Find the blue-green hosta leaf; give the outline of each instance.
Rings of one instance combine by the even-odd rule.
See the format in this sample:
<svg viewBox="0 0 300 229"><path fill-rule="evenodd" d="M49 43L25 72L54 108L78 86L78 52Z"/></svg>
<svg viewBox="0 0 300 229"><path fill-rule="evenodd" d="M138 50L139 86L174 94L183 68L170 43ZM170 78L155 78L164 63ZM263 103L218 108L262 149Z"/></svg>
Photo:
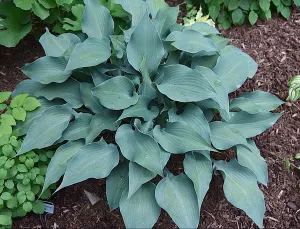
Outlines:
<svg viewBox="0 0 300 229"><path fill-rule="evenodd" d="M199 32L204 36L220 34L220 32L214 27L205 22L197 22L190 26L186 26L185 25L184 30L193 30Z"/></svg>
<svg viewBox="0 0 300 229"><path fill-rule="evenodd" d="M36 60L36 61L30 64L25 65L22 69L22 72L30 78L35 81L37 81L43 84L48 84L53 82L60 83L61 83L67 80L70 76L72 72L70 71L65 70L67 65L67 61L62 57L54 57L46 56Z"/></svg>
<svg viewBox="0 0 300 229"><path fill-rule="evenodd" d="M256 114L251 114L244 112L234 112L236 113L232 113L230 119L226 122L228 123L230 128L236 132L238 132L244 136L245 138L249 138L253 137L262 133L269 128L273 126L276 122L282 115L283 114L274 114L269 112L265 112Z"/></svg>
<svg viewBox="0 0 300 229"><path fill-rule="evenodd" d="M85 139L89 132L90 123L93 116L94 115L92 115L88 113L80 113L78 117L71 123L69 125L65 131L64 131L62 136L61 141L67 140L72 141L80 139Z"/></svg>
<svg viewBox="0 0 300 229"><path fill-rule="evenodd" d="M203 113L201 109L195 105L191 104L189 104L183 109L185 110L181 113L179 114L175 113L177 112L175 108L170 109L168 113L169 117L169 122L177 122L177 121L186 123L186 124L190 125L190 127L195 129L203 138L206 142L210 144L210 129L209 124Z"/></svg>
<svg viewBox="0 0 300 229"><path fill-rule="evenodd" d="M120 112L112 111L113 110L104 109L102 112L97 114L93 116L90 123L88 132L86 136L86 141L87 143L91 143L103 130L109 130L113 131L117 130L118 127L121 121L117 121L119 116L120 116Z"/></svg>
<svg viewBox="0 0 300 229"><path fill-rule="evenodd" d="M203 75L197 71L187 67L183 65L178 64L176 65L172 65L164 67L164 72L163 76L159 82L157 82L157 87L160 92L175 101L184 102L192 102L201 101L210 98L214 98L217 96L215 91L211 85Z"/></svg>
<svg viewBox="0 0 300 229"><path fill-rule="evenodd" d="M139 164L149 170L157 174L162 175L165 164L161 161L162 155L161 157L162 152L157 143L151 136L142 133L137 130L132 129L131 125L126 124L119 127L116 133L115 139L120 148L122 153L124 157L131 161Z"/></svg>
<svg viewBox="0 0 300 229"><path fill-rule="evenodd" d="M159 10L163 8L168 7L168 4L163 0L146 0L147 5L150 13L151 13L152 17L155 18Z"/></svg>
<svg viewBox="0 0 300 229"><path fill-rule="evenodd" d="M125 0L115 0L116 3L121 5L124 10L130 14L131 14L131 23L132 27L136 25L140 21L147 11L147 7L146 2L139 0L129 0L131 1Z"/></svg>
<svg viewBox="0 0 300 229"><path fill-rule="evenodd" d="M150 182L143 185L135 194L128 198L128 188L123 193L120 202L120 209L126 228L152 228L157 221L160 215L161 209L157 204L155 198L155 190L156 186Z"/></svg>
<svg viewBox="0 0 300 229"><path fill-rule="evenodd" d="M168 213L179 228L197 228L199 223L200 213L197 199L197 195L195 191L194 186L191 180L185 175L182 173L178 176L173 176L172 174L168 174L165 178L160 181L157 186L155 192L155 197L158 204L163 209Z"/></svg>
<svg viewBox="0 0 300 229"><path fill-rule="evenodd" d="M138 94L134 91L136 90L134 85L133 82L126 77L124 76L117 76L104 82L96 87L92 90L92 94L99 99L100 103L107 108L114 110L119 110L124 109L128 107L137 103L138 101Z"/></svg>
<svg viewBox="0 0 300 229"><path fill-rule="evenodd" d="M263 219L265 211L265 205L264 196L262 192L258 187L256 177L254 173L249 169L238 164L239 163L235 160L230 161L232 162L226 163L223 161L215 161L216 169L222 171L224 179L224 192L227 199L230 203L236 207L242 209L261 229L263 225Z"/></svg>
<svg viewBox="0 0 300 229"><path fill-rule="evenodd" d="M249 139L247 141L249 145L248 146L251 150L251 151L246 148L242 146L237 145L237 153L238 163L245 167L249 168L256 175L258 182L263 183L261 184L267 185L268 181L268 171L266 162L262 156L261 157L259 149L256 146L254 141Z"/></svg>
<svg viewBox="0 0 300 229"><path fill-rule="evenodd" d="M44 85L38 82L33 80L28 79L20 82L15 88L12 94L12 97L14 97L20 94L28 94L30 96L34 96L35 92L37 91L44 86Z"/></svg>
<svg viewBox="0 0 300 229"><path fill-rule="evenodd" d="M82 43L78 44L74 49L71 55L67 65L66 70L72 70L85 67L89 67L98 65L106 61L110 56L111 55L110 40L106 38L97 38L93 37L87 39Z"/></svg>
<svg viewBox="0 0 300 229"><path fill-rule="evenodd" d="M258 64L254 61L252 57L251 57L247 54L243 52L243 51L236 47L231 45L227 45L221 52L221 54L231 52L238 52L243 55L243 59L247 60L248 64L248 69L249 73L248 78L253 78L258 68Z"/></svg>
<svg viewBox="0 0 300 229"><path fill-rule="evenodd" d="M47 99L48 100L52 100L57 98L65 100L71 107L76 108L80 108L83 104L83 103L80 96L80 83L72 79L68 79L68 80L62 83L53 83L49 84L38 90L35 94L35 96L39 97L43 97Z"/></svg>
<svg viewBox="0 0 300 229"><path fill-rule="evenodd" d="M61 101L49 101L43 98L39 99L38 100L41 105L35 110L31 112L27 112L26 114L26 118L24 122L17 122L17 124L16 128L20 130L19 135L20 136L22 136L26 134L28 130L35 120L35 119L39 117L49 108L53 106L60 105L61 105L65 102Z"/></svg>
<svg viewBox="0 0 300 229"><path fill-rule="evenodd" d="M230 93L234 91L240 87L245 81L249 75L248 65L248 61L244 57L242 53L237 52L233 52L231 53L225 53L220 55L217 61L216 65L213 69L214 72L219 76L222 83L226 89L228 93Z"/></svg>
<svg viewBox="0 0 300 229"><path fill-rule="evenodd" d="M113 34L114 28L114 22L110 14L110 11L105 7L97 0L84 0L85 5L86 7L83 15L82 24L82 31L88 35L90 37L100 38L104 38L109 39L109 36Z"/></svg>
<svg viewBox="0 0 300 229"><path fill-rule="evenodd" d="M191 68L196 68L197 66L201 66L206 67L210 69L214 68L217 62L219 55L215 54L217 55L207 56L194 56L191 63Z"/></svg>
<svg viewBox="0 0 300 229"><path fill-rule="evenodd" d="M176 24L177 18L179 11L179 6L175 6L177 7L165 7L160 9L157 13L153 20L153 22L155 25L161 38L164 39L167 37L170 32L170 29L172 25Z"/></svg>
<svg viewBox="0 0 300 229"><path fill-rule="evenodd" d="M218 51L214 43L211 39L205 37L199 32L192 30L188 30L181 32L177 31L173 32L167 37L165 41L169 41L172 42L172 46L173 46L179 50L186 51L184 52L191 53L196 53L201 52L199 51L206 53L214 52Z"/></svg>
<svg viewBox="0 0 300 229"><path fill-rule="evenodd" d="M76 35L69 33L67 33L57 36L54 35L49 32L48 28L46 28L46 32L42 35L39 41L43 47L44 50L47 56L58 57L62 56L68 49L76 45L76 44L80 43L80 39Z"/></svg>
<svg viewBox="0 0 300 229"><path fill-rule="evenodd" d="M67 105L59 105L51 107L44 112L41 116L35 119L33 123L29 129L25 138L21 146L21 148L18 152L18 156L33 149L41 149L50 146L59 139L61 138L63 132L67 127L72 116L72 110L70 106L66 104Z"/></svg>
<svg viewBox="0 0 300 229"><path fill-rule="evenodd" d="M245 137L240 133L238 131L234 131L230 126L228 123L223 122L219 121L215 121L215 122L210 123L211 135L211 141L214 147L215 147L220 150L225 150L231 148L232 146L239 145L243 145L247 147L248 147L248 144Z"/></svg>
<svg viewBox="0 0 300 229"><path fill-rule="evenodd" d="M191 151L202 150L206 150L215 151L215 149L208 143L206 141L199 133L196 129L191 128L189 124L182 122L175 122L171 123L167 123L166 128L162 128L158 125L154 128L153 133L154 139L161 145L164 150L173 154L182 154Z"/></svg>
<svg viewBox="0 0 300 229"><path fill-rule="evenodd" d="M241 110L251 114L254 114L265 111L271 111L275 109L284 103L284 102L279 99L275 96L267 92L261 91L255 91L253 92L246 92L241 96L232 100L230 104L230 108L233 110Z"/></svg>
<svg viewBox="0 0 300 229"><path fill-rule="evenodd" d="M211 85L216 92L217 92L215 97L213 98L212 99L217 102L221 109L227 113L229 116L229 103L228 96L227 92L220 79L211 69L204 67L198 66L194 69L196 70L203 75L203 77L207 79L207 80Z"/></svg>
<svg viewBox="0 0 300 229"><path fill-rule="evenodd" d="M92 90L94 87L94 85L93 84L85 83L80 83L80 91L82 102L83 100L83 105L88 108L93 112L94 112L95 114L100 113L106 108L103 107L98 99L92 95Z"/></svg>
<svg viewBox="0 0 300 229"><path fill-rule="evenodd" d="M225 38L221 36L212 34L212 35L207 36L215 43L215 44L218 50L218 52L222 51L224 49L231 39ZM205 24L207 24L206 22Z"/></svg>
<svg viewBox="0 0 300 229"><path fill-rule="evenodd" d="M130 162L129 167L129 185L128 198L129 198L136 193L141 186L149 181L156 176L156 174L143 167L138 164L134 162Z"/></svg>
<svg viewBox="0 0 300 229"><path fill-rule="evenodd" d="M150 110L149 108L149 104L152 99L146 96L140 95L138 99L138 102L134 105L125 109L122 114L119 118L118 120L121 120L128 117L140 117L144 119L146 121L150 121L154 119L158 116L159 112L159 111L158 107L152 106Z"/></svg>
<svg viewBox="0 0 300 229"><path fill-rule="evenodd" d="M65 187L81 182L90 178L101 179L107 177L113 169L118 165L119 161L119 153L116 145L112 144L107 144L100 141L86 145L80 148L78 152L71 160L68 165L62 182L57 191Z"/></svg>
<svg viewBox="0 0 300 229"><path fill-rule="evenodd" d="M67 166L70 161L76 154L80 148L84 145L84 141L80 140L79 141L69 142L61 146L57 149L48 166L45 178L45 180L42 193L52 184L56 183L63 175L65 173Z"/></svg>
<svg viewBox="0 0 300 229"><path fill-rule="evenodd" d="M156 72L159 65L165 53L164 47L157 30L151 19L149 17L146 13L141 20L137 25L133 33L132 34L126 50L129 63L138 71L142 71L144 69L141 69L142 63L144 61L145 68L149 71L150 74Z"/></svg>
<svg viewBox="0 0 300 229"><path fill-rule="evenodd" d="M127 160L122 161L117 167L115 167L107 178L106 181L106 194L108 203L111 211L119 207L120 200L123 192L125 190L128 188L129 180L129 165Z"/></svg>
<svg viewBox="0 0 300 229"><path fill-rule="evenodd" d="M190 152L186 154L185 153L185 158L183 162L184 168L184 170L186 174L193 182L196 193L197 194L199 210L200 211L202 203L207 192L212 178L213 169L212 167L212 163L209 157L209 152L205 151L204 150L202 155L202 152Z"/></svg>

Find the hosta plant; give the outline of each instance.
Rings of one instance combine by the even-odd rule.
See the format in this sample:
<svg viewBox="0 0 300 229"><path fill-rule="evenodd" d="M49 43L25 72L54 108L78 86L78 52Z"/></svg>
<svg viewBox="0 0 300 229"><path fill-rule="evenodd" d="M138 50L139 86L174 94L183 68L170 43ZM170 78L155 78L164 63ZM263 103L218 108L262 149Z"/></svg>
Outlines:
<svg viewBox="0 0 300 229"><path fill-rule="evenodd" d="M291 102L295 102L296 100L300 98L300 75L296 76L293 76L295 77L291 78L288 85L289 85L289 99Z"/></svg>
<svg viewBox="0 0 300 229"><path fill-rule="evenodd" d="M0 177L0 228L12 228L12 218L15 217L25 216L29 212L33 211L35 213L42 214L45 208L44 203L37 198L48 198L52 195L48 188L45 192L41 193L47 168L53 153L52 151L45 151L41 152L37 151L30 151L25 154L16 157L16 153L20 148L23 138L19 136L20 131L17 127L26 120L26 115L30 118L31 112L41 105L34 97L28 97L28 94L20 94L10 101L6 101L10 98L10 92L0 92Z"/></svg>
<svg viewBox="0 0 300 229"><path fill-rule="evenodd" d="M22 134L27 134L17 155L22 155L30 151L52 146L57 148L47 170L44 189L63 178L57 191L90 178L102 179L106 177L106 194L111 211L119 207L127 228L151 228L156 222L163 208L180 228L196 228L199 223L201 204L208 190L214 170L220 171L224 179L224 192L229 202L246 212L258 226L262 227L265 210L264 195L258 186L258 182L266 185L268 177L266 164L254 142L251 138L262 133L276 122L281 114L270 113L283 102L269 93L261 91L245 92L242 96L229 101L228 94L238 89L247 79L253 77L257 69L257 65L252 58L235 47L227 45L228 39L223 38L215 28L205 23L197 23L187 27L176 24L179 7L169 7L162 1L116 0L131 16L131 27L120 35L114 35L114 22L108 10L96 0L86 0L87 4L82 23L82 31L86 34L86 38L80 38L73 34L63 34L64 40L48 32L40 39L46 55L21 69L30 79L20 83L14 91L14 95L25 93L38 97L42 105L30 116L30 123L24 123ZM176 160L178 154L184 156L183 169L179 175L174 175L170 161ZM231 157L226 156L230 148L237 153Z"/></svg>

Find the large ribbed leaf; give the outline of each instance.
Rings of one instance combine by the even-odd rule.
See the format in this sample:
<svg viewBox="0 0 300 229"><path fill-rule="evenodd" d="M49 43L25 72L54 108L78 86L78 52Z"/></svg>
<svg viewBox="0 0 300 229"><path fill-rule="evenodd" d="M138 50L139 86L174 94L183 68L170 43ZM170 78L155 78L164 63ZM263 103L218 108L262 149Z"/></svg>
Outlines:
<svg viewBox="0 0 300 229"><path fill-rule="evenodd" d="M244 112L235 112L237 113L232 113L230 118L227 122L232 130L233 130L242 134L245 138L249 138L253 137L262 133L269 128L272 127L281 116L283 114L274 114L269 112L265 112L256 114L251 114Z"/></svg>
<svg viewBox="0 0 300 229"><path fill-rule="evenodd" d="M242 53L237 52L234 52L230 53L225 53L220 55L217 61L216 65L213 69L214 72L219 76L222 83L226 89L228 93L230 93L234 91L240 87L245 81L249 75L248 67L248 63L247 59L245 59Z"/></svg>
<svg viewBox="0 0 300 229"><path fill-rule="evenodd" d="M97 38L93 37L87 39L82 43L78 44L73 51L71 55L67 65L66 70L72 70L85 67L89 67L98 65L106 61L110 56L111 55L110 40L106 38Z"/></svg>
<svg viewBox="0 0 300 229"><path fill-rule="evenodd" d="M33 149L41 149L50 146L59 139L61 138L63 132L67 127L72 116L72 110L70 106L66 104L67 105L60 105L51 107L44 112L40 117L36 118L34 122L29 129L25 138L21 146L21 148L18 152L18 156Z"/></svg>
<svg viewBox="0 0 300 229"><path fill-rule="evenodd" d="M166 7L162 8L157 12L156 16L153 20L153 22L155 25L161 38L164 39L167 37L170 32L170 30L171 26L175 24L177 20L177 17L179 12L179 8L178 6L176 7Z"/></svg>
<svg viewBox="0 0 300 229"><path fill-rule="evenodd" d="M149 104L152 99L146 96L141 95L138 99L138 102L134 105L125 109L122 114L119 118L119 120L121 120L128 117L140 117L144 119L146 121L150 121L157 117L159 113L159 111L158 107L152 106L150 110L149 108Z"/></svg>
<svg viewBox="0 0 300 229"><path fill-rule="evenodd" d="M94 87L94 85L93 84L85 83L80 83L80 92L82 101L84 106L86 107L96 114L99 113L101 113L105 108L103 107L98 99L92 95L92 90Z"/></svg>
<svg viewBox="0 0 300 229"><path fill-rule="evenodd" d="M251 114L254 114L265 111L271 111L275 109L279 106L283 104L284 102L279 99L275 96L269 93L262 91L255 91L253 92L246 92L241 96L238 98L233 99L230 103L230 109L233 110L241 110Z"/></svg>
<svg viewBox="0 0 300 229"><path fill-rule="evenodd" d="M205 78L206 78L209 83L210 83L212 87L215 91L216 92L216 96L213 98L212 99L217 102L221 109L225 111L228 115L229 113L229 101L227 92L221 81L219 76L218 76L210 69L206 67L200 66L198 66L194 69L196 70Z"/></svg>
<svg viewBox="0 0 300 229"><path fill-rule="evenodd" d="M220 34L220 32L213 26L205 22L197 22L189 26L184 27L184 30L194 30L201 33L201 34L205 36L212 35Z"/></svg>
<svg viewBox="0 0 300 229"><path fill-rule="evenodd" d="M214 147L215 147L220 150L225 150L231 148L232 146L239 145L243 145L247 147L248 144L245 137L238 132L231 129L229 124L219 121L214 122L210 123L211 135L211 141Z"/></svg>
<svg viewBox="0 0 300 229"><path fill-rule="evenodd" d="M168 113L169 117L169 122L178 122L176 121L183 122L189 124L191 128L193 128L198 131L198 132L209 145L210 143L210 129L209 124L204 115L201 109L195 105L191 104L188 104L184 109L183 113L177 114L176 108L172 108Z"/></svg>
<svg viewBox="0 0 300 229"><path fill-rule="evenodd" d="M67 140L72 141L80 139L85 139L88 134L89 129L91 120L93 116L94 115L92 115L88 113L80 113L72 123L71 122L65 131L64 131L62 136L61 141Z"/></svg>
<svg viewBox="0 0 300 229"><path fill-rule="evenodd" d="M68 79L72 72L70 71L66 71L67 61L62 57L54 57L46 56L36 60L36 61L30 64L25 65L22 69L22 72L30 78L43 84L48 84L54 82L61 83Z"/></svg>
<svg viewBox="0 0 300 229"><path fill-rule="evenodd" d="M119 110L124 109L128 107L137 103L138 99L138 94L134 91L136 90L134 85L133 82L126 77L124 76L118 76L104 82L96 87L92 90L92 94L99 99L102 105L110 109L115 110Z"/></svg>
<svg viewBox="0 0 300 229"><path fill-rule="evenodd" d="M268 171L266 162L260 154L259 150L256 146L254 141L249 139L248 140L248 146L251 150L251 151L246 148L242 146L237 145L237 153L238 163L245 167L249 168L256 175L258 182L263 183L261 184L267 185L268 181Z"/></svg>
<svg viewBox="0 0 300 229"><path fill-rule="evenodd" d="M133 130L131 126L126 124L119 127L116 133L115 139L120 148L122 153L124 157L133 162L135 162L146 168L154 173L162 175L163 171L164 165L161 160L161 155L162 153L156 141L150 136L142 133L137 130Z"/></svg>
<svg viewBox="0 0 300 229"><path fill-rule="evenodd" d="M130 64L138 71L142 71L141 67L143 60L146 69L151 73L156 71L165 53L164 47L157 30L151 19L149 17L146 13L141 20L137 25L134 31L131 36L130 40L127 46L127 57Z"/></svg>
<svg viewBox="0 0 300 229"><path fill-rule="evenodd" d="M213 147L208 143L206 141L199 133L196 129L192 128L189 124L182 122L175 122L167 124L166 128L161 128L158 124L153 131L153 135L156 141L161 145L164 150L173 154L181 154L185 153L189 151L204 150L208 150L215 151Z"/></svg>
<svg viewBox="0 0 300 229"><path fill-rule="evenodd" d="M225 110L221 108L219 104L212 99L207 99L196 103L197 106L204 112L211 111L209 112L215 111L215 110L219 112L222 118L222 119L227 120L229 119L229 113L225 111ZM228 102L226 105L224 103L223 106L228 106Z"/></svg>
<svg viewBox="0 0 300 229"><path fill-rule="evenodd" d="M44 184L43 189L43 191L47 189L50 185L56 183L61 177L65 172L68 164L70 161L76 154L80 148L84 145L84 141L81 140L73 142L69 142L61 146L57 149L48 166L47 170Z"/></svg>
<svg viewBox="0 0 300 229"><path fill-rule="evenodd" d="M199 208L199 212L200 211L202 203L207 192L212 178L212 172L213 172L211 159L210 161L209 156L209 152L205 151L204 150L202 155L202 152L190 152L186 154L185 153L185 158L183 162L184 168L184 170L186 174L193 182L195 190L197 194Z"/></svg>
<svg viewBox="0 0 300 229"><path fill-rule="evenodd" d="M192 30L181 31L175 31L170 34L169 35L166 39L166 41L168 41L172 42L172 46L176 47L179 51L180 50L190 53L196 53L200 52L209 53L218 51L214 43L211 39L205 37L199 32Z"/></svg>
<svg viewBox="0 0 300 229"><path fill-rule="evenodd" d="M129 198L144 184L149 181L157 175L154 173L134 162L130 162L129 167L129 185L128 198Z"/></svg>
<svg viewBox="0 0 300 229"><path fill-rule="evenodd" d="M215 164L217 170L221 170L224 178L224 187L223 185L225 195L228 201L236 207L242 209L261 229L263 225L263 219L265 211L265 207L264 196L262 192L258 187L256 177L252 171L247 168L240 165L238 163L235 159L230 162L226 163L223 161L216 161Z"/></svg>
<svg viewBox="0 0 300 229"><path fill-rule="evenodd" d="M80 108L83 104L80 95L80 83L72 79L68 79L68 80L62 83L52 83L45 86L38 90L35 94L35 96L40 97L44 97L49 100L54 100L52 99L59 98L65 100L71 107L76 108Z"/></svg>
<svg viewBox="0 0 300 229"><path fill-rule="evenodd" d="M26 80L21 81L15 88L12 94L12 97L15 97L16 95L23 94L28 94L30 96L34 96L35 92L44 86L44 85L36 81L30 79L26 79Z"/></svg>
<svg viewBox="0 0 300 229"><path fill-rule="evenodd" d="M128 162L129 161L125 160L124 161L114 168L106 180L106 194L108 203L111 210L113 210L119 207L120 200L123 192L125 190L128 188L129 177L129 169Z"/></svg>
<svg viewBox="0 0 300 229"><path fill-rule="evenodd" d="M157 204L155 198L155 190L156 186L152 183L146 183L132 196L128 199L128 188L123 193L120 202L120 209L126 228L152 228L158 219L161 211L160 207Z"/></svg>
<svg viewBox="0 0 300 229"><path fill-rule="evenodd" d="M49 101L43 98L39 99L38 100L41 105L35 110L31 112L27 112L26 114L26 118L24 122L17 122L17 124L16 128L20 129L19 136L22 136L26 134L28 130L35 120L35 119L39 117L49 108L56 105L61 105L65 102L63 101Z"/></svg>
<svg viewBox="0 0 300 229"><path fill-rule="evenodd" d="M131 21L132 26L135 26L141 19L145 14L147 10L147 6L145 2L140 0L129 0L131 1L125 0L115 0L116 3L121 5L124 10L131 14Z"/></svg>
<svg viewBox="0 0 300 229"><path fill-rule="evenodd" d="M117 130L118 127L121 121L117 121L119 116L120 116L120 112L113 111L106 109L101 112L101 113L94 115L92 119L91 120L88 131L86 137L86 142L89 143L93 141L103 130L109 130L113 131Z"/></svg>
<svg viewBox="0 0 300 229"><path fill-rule="evenodd" d="M221 54L231 52L238 52L243 55L243 59L247 60L248 64L248 78L253 78L258 68L258 64L254 61L252 57L250 57L247 53L241 52L243 51L236 47L231 45L227 45L221 52Z"/></svg>
<svg viewBox="0 0 300 229"><path fill-rule="evenodd" d="M164 179L159 182L156 188L155 193L155 197L158 204L163 209L168 213L179 228L197 228L199 223L200 213L198 204L197 197L192 181L185 175L182 173L178 176L173 176L172 174L168 174Z"/></svg>
<svg viewBox="0 0 300 229"><path fill-rule="evenodd" d="M164 94L171 99L175 101L186 102L190 102L201 101L210 98L216 98L216 92L207 80L202 74L197 71L182 65L176 64L178 65L172 65L164 67L164 75L160 79L157 86L158 90L163 94Z"/></svg>
<svg viewBox="0 0 300 229"><path fill-rule="evenodd" d="M84 2L86 7L83 15L82 22L82 31L88 35L90 37L95 37L99 38L101 37L109 39L109 36L113 34L114 28L114 22L110 14L110 11L105 7L97 0L84 0Z"/></svg>
<svg viewBox="0 0 300 229"><path fill-rule="evenodd" d="M57 191L65 187L81 182L90 178L100 179L108 176L114 167L118 166L119 160L119 153L116 145L111 144L107 145L106 143L100 142L95 142L82 147L80 149L76 155L72 159L69 163L67 168L62 182Z"/></svg>
<svg viewBox="0 0 300 229"><path fill-rule="evenodd" d="M80 43L80 38L75 35L70 33L66 33L58 36L55 36L49 32L48 28L46 28L46 32L42 35L39 41L43 47L44 50L47 56L58 57L62 56L68 49L79 43Z"/></svg>

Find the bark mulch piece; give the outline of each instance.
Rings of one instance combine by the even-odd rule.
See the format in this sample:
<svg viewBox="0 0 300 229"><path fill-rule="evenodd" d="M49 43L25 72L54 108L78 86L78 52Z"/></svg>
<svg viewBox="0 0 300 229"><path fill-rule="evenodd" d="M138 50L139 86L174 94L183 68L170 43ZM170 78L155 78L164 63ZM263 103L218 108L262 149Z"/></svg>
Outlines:
<svg viewBox="0 0 300 229"><path fill-rule="evenodd" d="M234 96L239 95L246 91L263 90L273 93L283 100L287 99L287 83L290 77L300 74L300 9L293 9L291 20L287 21L276 15L270 20L251 27L247 25L224 31L224 36L234 39L230 42L240 48L253 57L259 64L259 69L256 75L252 80L248 80L244 85ZM300 152L300 101L293 104L287 103L279 108L277 112L284 113L275 126L261 135L255 138L257 145L268 164L269 172L269 182L268 187L261 186L265 196L267 210L264 221L264 228L300 228L300 190L298 185L299 173L298 169L292 169L290 173L285 169L284 159ZM68 229L109 228L125 228L119 210L110 212L106 199L105 190L105 181L92 179L62 190L50 199L55 205L55 215L40 216L31 214L23 218L15 220L13 228L64 228ZM202 206L200 228L257 228L255 224L247 217L245 213L229 204L225 199L222 188L222 177L214 176L211 186ZM30 37L20 43L17 48L9 49L0 47L0 91L13 90L17 83L26 78L18 69L26 63L31 62L43 54L41 47L34 39ZM177 228L168 215L163 210L161 216L154 228ZM92 207L84 194L84 190L97 194L101 200ZM300 166L299 162L295 161L291 163ZM174 166L181 167L180 163Z"/></svg>

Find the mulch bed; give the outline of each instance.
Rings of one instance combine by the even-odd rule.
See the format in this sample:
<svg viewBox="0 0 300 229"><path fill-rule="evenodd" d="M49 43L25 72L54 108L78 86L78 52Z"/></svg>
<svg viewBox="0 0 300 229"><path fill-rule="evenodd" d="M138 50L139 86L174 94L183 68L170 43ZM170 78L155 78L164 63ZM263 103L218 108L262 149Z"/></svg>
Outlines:
<svg viewBox="0 0 300 229"><path fill-rule="evenodd" d="M223 31L225 37L233 39L231 43L242 49L254 58L259 65L259 69L256 75L252 80L248 80L234 95L239 95L246 91L263 90L274 94L286 101L288 88L287 83L290 77L300 74L300 9L293 9L291 20L287 21L277 16L268 21L260 22L256 25L251 27L247 25L240 27L233 28L227 31ZM269 182L268 187L261 186L265 195L267 211L265 217L264 228L300 228L300 205L299 170L293 166L290 173L285 167L285 159L300 152L300 102L292 103L287 103L276 110L284 115L275 126L255 139L258 147L267 162L269 170ZM21 219L15 220L13 228L64 228L68 229L109 228L125 228L119 210L110 212L106 199L105 190L105 180L92 180L92 179L62 190L54 195L51 199L55 206L55 215L40 216L31 214ZM234 207L226 201L222 188L222 177L214 176L211 186L202 206L200 228L257 228L255 224L240 210ZM0 46L0 91L13 90L17 83L26 78L19 70L24 64L30 62L43 55L42 47L32 37L28 37L15 48L8 49ZM154 228L178 228L163 210L161 216ZM84 194L84 190L95 193L100 197L100 201L94 206L90 205ZM300 162L294 161L293 165L300 166Z"/></svg>

